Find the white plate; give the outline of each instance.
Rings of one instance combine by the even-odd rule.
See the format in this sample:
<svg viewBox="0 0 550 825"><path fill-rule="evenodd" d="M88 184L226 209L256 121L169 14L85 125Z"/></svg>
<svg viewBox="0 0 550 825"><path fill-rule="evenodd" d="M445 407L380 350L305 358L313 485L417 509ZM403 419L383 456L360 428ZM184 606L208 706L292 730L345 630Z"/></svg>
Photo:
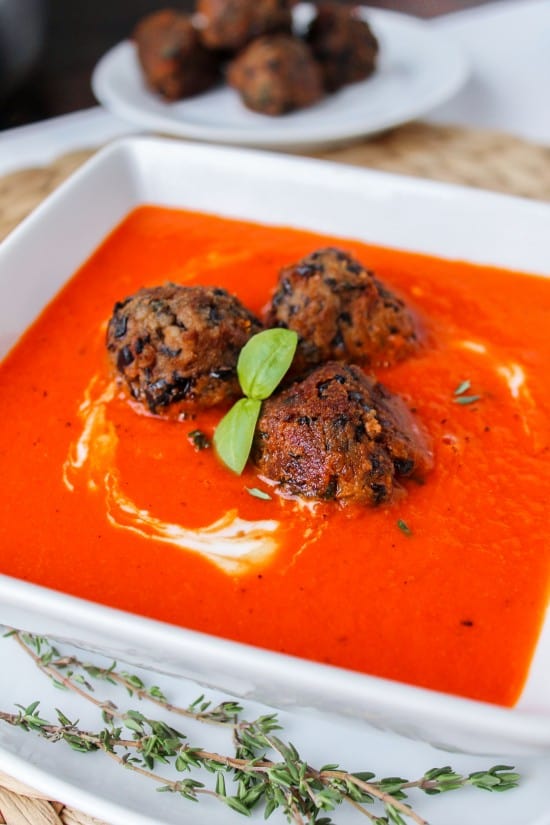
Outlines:
<svg viewBox="0 0 550 825"><path fill-rule="evenodd" d="M0 769L27 783L32 787L113 825L242 825L247 820L212 800L203 799L199 804L192 804L173 795L156 793L152 783L117 767L101 754L78 755L62 744L50 744L33 735L7 727L0 722ZM465 773L486 769L497 761L490 758L449 754L420 743L415 743L391 734L371 731L317 713L279 713L284 729L282 737L293 742L309 763L315 766L335 761L348 770L373 770L380 776L397 775L416 779L427 769L447 765ZM518 789L498 795L472 789L430 798L417 794L410 797L415 809L434 825L549 825L548 776L550 772L550 756L543 759L516 759L511 762L522 775L522 783ZM99 714L77 697L54 688L11 640L0 640L0 661L9 660L9 668L0 668L0 710L12 710L15 703L29 704L36 699L41 699L41 714L49 719L54 717L54 708L59 707L88 729L97 729ZM154 706L129 700L122 691L109 693L101 684L96 687L101 698L110 698L124 708L133 707L156 718L165 718L201 746L231 753L230 737L222 731L172 718ZM175 705L186 706L204 691L192 683L132 668L148 685L157 684ZM333 821L339 825L361 825L365 818L345 805L333 812ZM247 701L244 718L250 719L273 710ZM111 662L92 654L84 654L84 659L107 667ZM273 825L284 825L283 815L275 813L269 821ZM219 701L228 697L224 694L210 692L207 697ZM259 812L248 821L259 824L265 820ZM213 784L211 774L200 778ZM64 645L60 651L70 653L71 649Z"/></svg>
<svg viewBox="0 0 550 825"><path fill-rule="evenodd" d="M447 99L461 86L467 75L467 64L463 55L451 40L435 31L428 24L410 17L386 11L368 9L366 15L380 41L380 58L378 70L370 79L350 85L309 108L275 118L254 113L244 107L235 91L224 86L181 102L167 103L146 88L132 42L122 42L102 57L93 74L92 85L97 99L114 113L144 128L195 139L254 146L291 147L321 145L375 133L415 118ZM299 26L312 14L308 5L301 4L296 10Z"/></svg>
<svg viewBox="0 0 550 825"><path fill-rule="evenodd" d="M145 202L187 208L273 224L290 225L379 244L550 275L548 236L550 206L463 188L388 175L323 162L248 151L148 139L129 139L102 151L35 211L0 247L0 358L110 230L134 207ZM506 709L287 656L157 622L0 576L0 622L36 632L75 640L137 664L144 664L242 696L282 707L312 707L353 717L360 727L369 724L427 742L474 753L550 753L550 623L547 619L523 694L515 709Z"/></svg>

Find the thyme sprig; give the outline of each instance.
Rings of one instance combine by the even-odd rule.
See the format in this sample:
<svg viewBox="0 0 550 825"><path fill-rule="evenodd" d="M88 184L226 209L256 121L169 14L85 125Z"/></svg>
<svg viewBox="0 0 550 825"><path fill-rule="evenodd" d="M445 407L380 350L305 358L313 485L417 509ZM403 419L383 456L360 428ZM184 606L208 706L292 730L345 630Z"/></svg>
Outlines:
<svg viewBox="0 0 550 825"><path fill-rule="evenodd" d="M36 733L51 742L64 742L79 753L101 751L121 766L138 773L155 783L158 791L174 793L194 802L205 795L215 798L237 812L247 816L257 807L262 807L266 819L278 808L293 825L329 825L332 821L327 815L345 801L377 825L427 824L408 803L408 793L414 789L430 795L471 786L490 791L504 791L517 786L520 777L507 765L497 765L487 770L461 775L448 766L432 769L413 782L396 776L378 779L370 772L348 772L333 764L315 768L302 758L295 746L282 740L275 732L281 730L276 714L263 715L250 722L242 718L243 708L231 700L214 705L201 695L185 709L172 704L158 686L147 686L139 676L117 669L116 662L104 668L61 653L48 639L13 630L8 633L58 688L73 691L100 710L104 726L97 730L86 730L58 709L54 721L43 718L38 700L27 706L18 705L16 713L0 712L0 721L26 731ZM103 682L126 690L130 697L149 702L169 712L196 722L224 726L232 733L234 755L224 755L193 745L186 734L164 721L153 718L135 709L121 709L111 701L100 699L95 695L96 682ZM161 771L171 766L181 774L197 769L216 775L212 788L194 777L172 778Z"/></svg>

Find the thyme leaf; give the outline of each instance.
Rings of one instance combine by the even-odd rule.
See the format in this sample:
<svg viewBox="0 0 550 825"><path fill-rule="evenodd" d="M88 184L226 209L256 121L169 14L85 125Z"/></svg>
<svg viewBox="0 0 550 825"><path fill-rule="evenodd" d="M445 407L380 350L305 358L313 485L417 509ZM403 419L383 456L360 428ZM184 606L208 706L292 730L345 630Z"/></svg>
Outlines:
<svg viewBox="0 0 550 825"><path fill-rule="evenodd" d="M463 394L471 388L471 380L463 380L457 387L454 391L454 396L459 396Z"/></svg>
<svg viewBox="0 0 550 825"><path fill-rule="evenodd" d="M481 400L482 395L465 395L466 392L471 389L471 381L468 378L459 384L455 389L453 395L453 402L462 405L469 405Z"/></svg>
<svg viewBox="0 0 550 825"><path fill-rule="evenodd" d="M453 398L454 403L462 405L469 405L481 400L481 395L471 395L469 396L463 395Z"/></svg>
<svg viewBox="0 0 550 825"><path fill-rule="evenodd" d="M256 487L250 488L247 487L246 489L249 494L254 497L258 498L262 500L272 500L272 496L266 492Z"/></svg>
<svg viewBox="0 0 550 825"><path fill-rule="evenodd" d="M413 532L404 520L400 519L398 519L396 523L399 529L404 535L409 536L409 537L413 535Z"/></svg>

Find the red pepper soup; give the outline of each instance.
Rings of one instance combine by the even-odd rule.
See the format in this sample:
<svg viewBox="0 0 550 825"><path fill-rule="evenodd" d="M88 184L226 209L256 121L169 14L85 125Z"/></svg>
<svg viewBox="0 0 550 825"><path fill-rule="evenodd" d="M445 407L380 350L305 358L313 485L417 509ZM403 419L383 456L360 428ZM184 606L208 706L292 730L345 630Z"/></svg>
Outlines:
<svg viewBox="0 0 550 825"><path fill-rule="evenodd" d="M52 302L0 366L0 468L4 482L0 506L0 572L92 600L190 628L362 672L510 706L521 692L549 598L550 554L546 505L550 486L550 392L548 383L550 279L369 246L287 228L269 227L183 211L143 206L128 216ZM362 508L325 503L313 507L279 497L250 467L238 478L190 433L199 430L210 438L224 410L210 410L178 422L144 414L130 403L110 375L104 333L115 302L144 287L168 282L225 287L256 314L267 303L280 268L327 244L348 250L405 298L421 318L426 338L419 355L390 368L375 370L376 377L405 400L431 437L435 466L423 485L405 481L405 493L389 505Z"/></svg>

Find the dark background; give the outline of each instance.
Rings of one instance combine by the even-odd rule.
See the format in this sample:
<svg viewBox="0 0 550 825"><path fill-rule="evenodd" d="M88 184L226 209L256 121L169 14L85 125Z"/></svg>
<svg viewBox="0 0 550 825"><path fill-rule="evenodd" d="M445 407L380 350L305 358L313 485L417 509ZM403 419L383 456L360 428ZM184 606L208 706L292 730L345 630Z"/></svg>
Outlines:
<svg viewBox="0 0 550 825"><path fill-rule="evenodd" d="M44 11L44 34L42 52L33 70L11 95L0 104L0 130L92 106L96 103L90 88L90 75L95 64L105 51L128 36L137 20L147 13L170 4L160 0L47 0ZM397 10L427 18L440 14L479 5L489 0L369 0L369 5ZM185 0L173 4L188 9L192 7L193 0Z"/></svg>

